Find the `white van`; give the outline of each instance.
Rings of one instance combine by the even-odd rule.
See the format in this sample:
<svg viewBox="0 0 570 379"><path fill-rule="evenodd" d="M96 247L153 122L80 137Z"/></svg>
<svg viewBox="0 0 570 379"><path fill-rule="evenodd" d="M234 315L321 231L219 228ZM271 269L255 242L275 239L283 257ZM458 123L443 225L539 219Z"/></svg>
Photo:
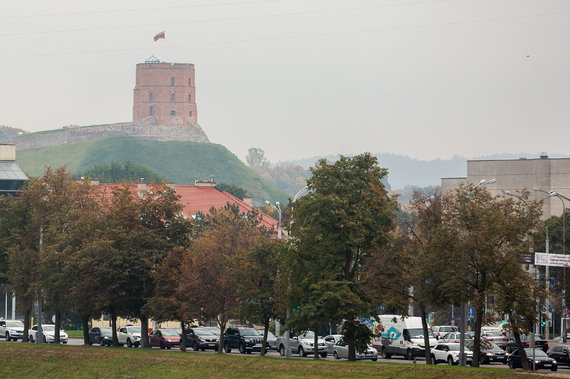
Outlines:
<svg viewBox="0 0 570 379"><path fill-rule="evenodd" d="M415 356L425 356L424 336L421 317L403 317L400 315L378 315L380 321L375 326L374 334L375 332L374 345L380 347L379 351L383 358L390 358L394 355L401 355L412 361ZM429 342L430 348L434 347L437 341L430 327L428 327Z"/></svg>

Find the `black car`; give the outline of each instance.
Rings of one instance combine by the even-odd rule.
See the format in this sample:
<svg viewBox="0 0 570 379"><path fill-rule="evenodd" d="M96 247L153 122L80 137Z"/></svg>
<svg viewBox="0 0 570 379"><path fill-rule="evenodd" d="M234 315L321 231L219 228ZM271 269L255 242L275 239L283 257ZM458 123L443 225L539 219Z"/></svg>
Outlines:
<svg viewBox="0 0 570 379"><path fill-rule="evenodd" d="M494 362L506 363L506 355L505 351L496 344L490 341L482 340L480 342L480 362L484 364L488 364ZM466 342L466 346L469 350L473 350L474 341L470 340Z"/></svg>
<svg viewBox="0 0 570 379"><path fill-rule="evenodd" d="M215 335L209 330L201 327L186 329L186 343L188 347L192 347L195 351L209 349L217 350L219 345L219 337Z"/></svg>
<svg viewBox="0 0 570 379"><path fill-rule="evenodd" d="M545 352L547 352L549 346L548 341L543 338L539 335L535 335L535 347L540 349ZM511 338L508 343L505 350L509 353L513 352L519 348L514 338ZM520 335L521 341L524 348L531 347L529 337L528 335Z"/></svg>
<svg viewBox="0 0 570 379"><path fill-rule="evenodd" d="M233 348L239 349L240 353L245 354L245 353L249 354L254 351L261 351L261 347L263 342L263 338L255 328L243 327L229 327L224 334L223 345L226 353L230 353Z"/></svg>
<svg viewBox="0 0 570 379"><path fill-rule="evenodd" d="M552 371L557 371L557 361L547 356L545 352L539 349L535 349L535 360L533 361L533 348L524 348L530 367L536 370L541 369L549 369ZM507 357L507 363L510 369L514 369L518 367L522 368L521 354L521 350L518 349L513 352Z"/></svg>
<svg viewBox="0 0 570 379"><path fill-rule="evenodd" d="M89 345L94 343L102 345L100 346L106 346L104 345L111 346L112 344L112 327L93 327L89 332Z"/></svg>
<svg viewBox="0 0 570 379"><path fill-rule="evenodd" d="M556 345L551 348L547 353L548 356L556 360L559 365L561 364L565 364L570 366L570 354L569 356L570 349L570 345L566 345L562 344L560 345Z"/></svg>

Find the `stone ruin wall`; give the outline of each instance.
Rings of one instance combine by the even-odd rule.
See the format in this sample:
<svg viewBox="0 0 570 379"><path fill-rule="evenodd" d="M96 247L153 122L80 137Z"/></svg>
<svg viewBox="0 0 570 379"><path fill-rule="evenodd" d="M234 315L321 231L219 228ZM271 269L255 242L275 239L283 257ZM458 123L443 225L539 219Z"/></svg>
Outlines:
<svg viewBox="0 0 570 379"><path fill-rule="evenodd" d="M200 126L196 124L190 123L184 124L175 119L170 120L172 125L168 125L162 126L158 125L153 117L149 117L138 122L117 123L106 125L82 127L73 127L23 135L2 142L16 145L17 150L24 150L41 148L51 146L56 146L103 138L113 136L128 136L146 140L161 141L170 141L209 142L208 138Z"/></svg>

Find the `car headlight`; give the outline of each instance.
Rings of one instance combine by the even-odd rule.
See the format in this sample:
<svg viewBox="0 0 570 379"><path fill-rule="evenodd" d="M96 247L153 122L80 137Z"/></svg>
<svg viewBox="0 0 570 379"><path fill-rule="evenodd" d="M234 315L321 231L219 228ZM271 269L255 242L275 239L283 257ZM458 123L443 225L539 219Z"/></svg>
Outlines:
<svg viewBox="0 0 570 379"><path fill-rule="evenodd" d="M419 346L419 344L417 343L413 343L413 346Z"/></svg>
<svg viewBox="0 0 570 379"><path fill-rule="evenodd" d="M536 363L534 364L538 364L541 362L537 360L533 361Z"/></svg>
<svg viewBox="0 0 570 379"><path fill-rule="evenodd" d="M552 364L556 364L557 363L554 359L552 362Z"/></svg>
<svg viewBox="0 0 570 379"><path fill-rule="evenodd" d="M493 356L494 354L490 352L486 353L487 356Z"/></svg>

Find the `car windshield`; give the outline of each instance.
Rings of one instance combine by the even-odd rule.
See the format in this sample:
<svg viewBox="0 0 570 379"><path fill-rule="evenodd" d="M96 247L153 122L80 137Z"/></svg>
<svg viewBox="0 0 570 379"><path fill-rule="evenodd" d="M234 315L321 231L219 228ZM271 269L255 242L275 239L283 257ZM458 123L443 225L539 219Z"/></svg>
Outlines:
<svg viewBox="0 0 570 379"><path fill-rule="evenodd" d="M496 331L489 331L491 332L486 332L485 335L489 337L501 337L503 336L500 332Z"/></svg>
<svg viewBox="0 0 570 379"><path fill-rule="evenodd" d="M108 335L112 334L112 328L110 327L100 327L101 334L110 334Z"/></svg>
<svg viewBox="0 0 570 379"><path fill-rule="evenodd" d="M130 326L132 327L127 327L127 332L130 334L141 334L141 329L140 327Z"/></svg>
<svg viewBox="0 0 570 379"><path fill-rule="evenodd" d="M7 321L6 323L6 327L22 327L25 325L22 322L18 321Z"/></svg>
<svg viewBox="0 0 570 379"><path fill-rule="evenodd" d="M308 332L307 332L300 336L301 338L308 339L314 339L314 332L310 331Z"/></svg>
<svg viewBox="0 0 570 379"><path fill-rule="evenodd" d="M241 328L240 331L241 335L244 336L260 336L259 332L256 329L252 328Z"/></svg>
<svg viewBox="0 0 570 379"><path fill-rule="evenodd" d="M415 339L424 338L424 336L423 329L419 328L415 329L408 329L408 330L410 337L410 338ZM433 333L431 329L428 329L428 337L432 338L434 337Z"/></svg>
<svg viewBox="0 0 570 379"><path fill-rule="evenodd" d="M46 325L42 325L42 330L45 331L53 331L55 330L55 326L54 325L50 325L48 324Z"/></svg>
<svg viewBox="0 0 570 379"><path fill-rule="evenodd" d="M460 348L459 344L448 344L450 345L446 345L448 346L450 351L457 351L461 350L458 348Z"/></svg>
<svg viewBox="0 0 570 379"><path fill-rule="evenodd" d="M275 339L276 337L272 332L268 331L268 338Z"/></svg>
<svg viewBox="0 0 570 379"><path fill-rule="evenodd" d="M439 331L442 332L454 332L456 329L454 327L450 326L443 326L439 328Z"/></svg>
<svg viewBox="0 0 570 379"><path fill-rule="evenodd" d="M162 329L161 332L163 336L179 336L179 334L175 331L177 330L171 329Z"/></svg>
<svg viewBox="0 0 570 379"><path fill-rule="evenodd" d="M547 355L543 350L539 349L534 349L535 355L535 357L547 357ZM532 358L533 353L533 349L531 348L526 348L524 349L527 356L527 358Z"/></svg>
<svg viewBox="0 0 570 379"><path fill-rule="evenodd" d="M193 329L194 333L199 336L209 336L213 335L213 333L206 329L197 328Z"/></svg>

